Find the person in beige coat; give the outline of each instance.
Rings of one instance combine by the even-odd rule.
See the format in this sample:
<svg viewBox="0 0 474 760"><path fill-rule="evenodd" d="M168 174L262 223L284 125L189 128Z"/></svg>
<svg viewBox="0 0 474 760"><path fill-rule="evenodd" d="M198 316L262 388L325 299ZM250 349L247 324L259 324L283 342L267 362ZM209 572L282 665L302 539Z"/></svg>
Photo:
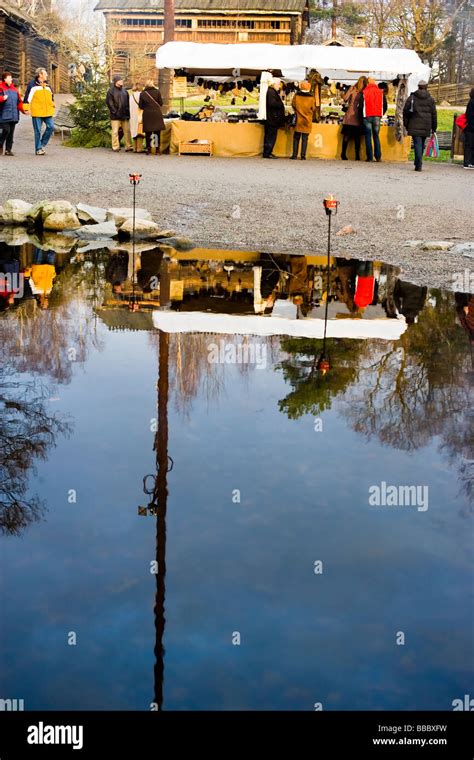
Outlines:
<svg viewBox="0 0 474 760"><path fill-rule="evenodd" d="M129 93L130 105L130 130L134 148L134 152L138 153L143 152L143 142L144 138L143 125L143 112L139 105L140 94L142 90L141 84L136 81Z"/></svg>
<svg viewBox="0 0 474 760"><path fill-rule="evenodd" d="M292 102L292 106L296 114L296 123L293 144L293 155L290 157L295 161L298 157L300 140L302 144L301 153L301 160L306 160L307 147L308 143L309 135L311 133L313 121L316 110L316 101L314 96L311 92L311 84L307 80L300 83L299 88Z"/></svg>

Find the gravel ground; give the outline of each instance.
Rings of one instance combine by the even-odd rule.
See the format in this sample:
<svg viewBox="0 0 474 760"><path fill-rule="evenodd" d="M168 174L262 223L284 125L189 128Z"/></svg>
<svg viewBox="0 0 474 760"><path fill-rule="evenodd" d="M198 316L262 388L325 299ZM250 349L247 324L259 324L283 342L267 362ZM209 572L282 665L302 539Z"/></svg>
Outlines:
<svg viewBox="0 0 474 760"><path fill-rule="evenodd" d="M462 242L474 239L472 225L474 172L464 170L458 165L425 163L423 173L414 173L412 164L327 161L266 161L259 158L237 159L119 154L104 149L84 150L64 147L57 136L51 143L45 157L34 156L32 128L29 118L23 118L18 130L14 147L15 157L0 157L0 203L9 198L21 198L32 203L44 198L106 206L131 206L131 190L128 180L129 171L140 171L144 177L137 193L138 205L147 208L159 224L190 237L198 246L296 253L325 252L327 223L322 204L323 196L332 192L341 202L335 222L335 230L351 224L356 233L334 238L333 251L336 255L380 260L400 266L407 279L431 286L451 287L454 274L474 269L473 259L441 251L429 252L403 247L407 240L451 240Z"/></svg>

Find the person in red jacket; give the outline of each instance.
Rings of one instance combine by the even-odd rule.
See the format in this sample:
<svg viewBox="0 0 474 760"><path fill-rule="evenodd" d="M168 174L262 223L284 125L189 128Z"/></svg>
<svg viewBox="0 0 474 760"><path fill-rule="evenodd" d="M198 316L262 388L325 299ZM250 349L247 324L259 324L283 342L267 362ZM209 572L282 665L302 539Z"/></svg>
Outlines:
<svg viewBox="0 0 474 760"><path fill-rule="evenodd" d="M24 112L22 99L18 90L13 83L13 77L10 71L4 71L0 83L0 155L3 155L4 145L5 147L5 156L13 156L12 152L14 133L15 129L20 117L20 112Z"/></svg>
<svg viewBox="0 0 474 760"><path fill-rule="evenodd" d="M375 156L376 162L380 162L382 157L379 135L380 123L384 110L384 93L377 85L373 78L369 78L368 83L363 92L364 103L363 104L363 122L366 150L366 161L372 162Z"/></svg>

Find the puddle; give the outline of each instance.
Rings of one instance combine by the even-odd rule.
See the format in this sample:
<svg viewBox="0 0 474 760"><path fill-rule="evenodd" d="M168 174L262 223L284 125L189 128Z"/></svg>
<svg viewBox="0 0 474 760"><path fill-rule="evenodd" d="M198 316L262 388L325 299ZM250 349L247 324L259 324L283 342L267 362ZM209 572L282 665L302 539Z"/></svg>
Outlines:
<svg viewBox="0 0 474 760"><path fill-rule="evenodd" d="M472 618L467 600L472 593L473 448L472 419L474 296L419 287L405 281L396 267L374 262L327 258L197 249L183 253L145 245L88 251L22 240L16 247L0 242L2 367L1 424L2 636L0 691L3 697L23 697L26 709L150 710L152 704L164 709L251 709L332 710L449 710L473 682Z"/></svg>

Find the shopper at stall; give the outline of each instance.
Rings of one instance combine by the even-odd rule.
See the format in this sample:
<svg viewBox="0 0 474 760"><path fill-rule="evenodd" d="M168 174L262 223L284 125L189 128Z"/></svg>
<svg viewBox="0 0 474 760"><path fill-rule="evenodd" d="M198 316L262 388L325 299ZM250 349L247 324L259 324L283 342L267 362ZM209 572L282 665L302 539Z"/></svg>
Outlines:
<svg viewBox="0 0 474 760"><path fill-rule="evenodd" d="M107 93L106 100L110 115L112 131L112 148L114 152L120 152L120 130L122 131L125 141L125 148L127 152L133 151L130 129L130 113L129 96L123 85L123 79L119 74L113 77L113 82Z"/></svg>
<svg viewBox="0 0 474 760"><path fill-rule="evenodd" d="M463 133L464 139L464 168L474 169L474 87L470 91L470 98L465 112L467 123Z"/></svg>
<svg viewBox="0 0 474 760"><path fill-rule="evenodd" d="M375 161L380 162L382 158L379 135L381 119L383 115L384 99L384 93L377 85L374 79L369 78L367 85L363 91L363 125L365 138L366 152L366 161L372 162L375 156Z"/></svg>
<svg viewBox="0 0 474 760"><path fill-rule="evenodd" d="M418 90L409 96L405 104L403 113L404 125L409 135L413 137L414 151L415 156L414 161L415 171L421 172L422 168L423 154L425 142L429 135L435 132L437 128L437 113L435 101L429 93L427 89L428 85L426 81L419 81Z"/></svg>
<svg viewBox="0 0 474 760"><path fill-rule="evenodd" d="M293 99L292 106L296 114L296 122L293 143L293 155L290 157L294 160L298 158L300 140L302 145L301 150L301 160L306 160L308 140L312 129L313 120L316 110L316 103L314 95L311 92L311 84L307 81L302 81L297 92Z"/></svg>
<svg viewBox="0 0 474 760"><path fill-rule="evenodd" d="M360 161L360 140L363 128L363 91L366 86L368 81L366 77L362 75L358 80L356 84L349 88L343 98L347 110L346 111L343 119L342 134L342 145L341 160L347 160L347 148L351 139L354 141L355 153L355 160Z"/></svg>
<svg viewBox="0 0 474 760"><path fill-rule="evenodd" d="M272 152L275 145L279 128L284 127L285 123L285 108L279 93L281 88L281 80L276 78L272 80L267 92L266 101L266 113L264 137L264 141L263 158L270 159L274 159L277 157Z"/></svg>
<svg viewBox="0 0 474 760"><path fill-rule="evenodd" d="M143 113L139 105L139 101L142 88L139 82L135 82L132 89L129 92L130 122L130 128L134 152L138 153L143 152L143 140L145 136L143 129Z"/></svg>
<svg viewBox="0 0 474 760"><path fill-rule="evenodd" d="M13 83L13 78L10 72L4 71L0 83L0 155L2 155L5 147L5 156L13 156L12 149L15 129L20 117L20 112L23 112L23 102L18 90Z"/></svg>
<svg viewBox="0 0 474 760"><path fill-rule="evenodd" d="M161 93L150 78L146 83L144 91L140 94L139 106L143 111L143 129L145 134L147 153L151 155L152 146L156 148L156 154L159 154L160 142L160 132L165 129L165 125L161 108L163 104Z"/></svg>

